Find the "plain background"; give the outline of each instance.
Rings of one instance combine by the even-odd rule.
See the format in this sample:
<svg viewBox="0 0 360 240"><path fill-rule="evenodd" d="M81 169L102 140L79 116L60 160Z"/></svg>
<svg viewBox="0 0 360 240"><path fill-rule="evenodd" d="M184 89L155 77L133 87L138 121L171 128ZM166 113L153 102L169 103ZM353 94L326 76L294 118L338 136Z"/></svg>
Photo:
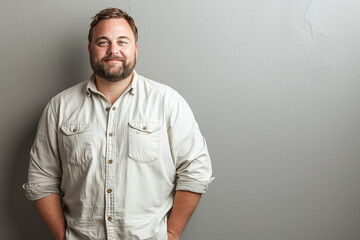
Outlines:
<svg viewBox="0 0 360 240"><path fill-rule="evenodd" d="M213 163L215 181L210 187L182 236L182 240L340 240L360 240L360 80L360 28L359 23L360 0L193 0L175 1L163 0L133 1L15 0L0 2L0 19L1 41L0 45L1 101L0 224L1 240L28 240L51 239L49 232L38 216L32 203L26 199L20 185L27 179L28 154L35 136L37 124L44 107L53 95L89 77L91 73L87 49L87 35L90 18L101 9L112 6L124 9L134 17L139 29L139 59L136 70L139 74L168 85L179 91L189 103L207 141Z"/></svg>

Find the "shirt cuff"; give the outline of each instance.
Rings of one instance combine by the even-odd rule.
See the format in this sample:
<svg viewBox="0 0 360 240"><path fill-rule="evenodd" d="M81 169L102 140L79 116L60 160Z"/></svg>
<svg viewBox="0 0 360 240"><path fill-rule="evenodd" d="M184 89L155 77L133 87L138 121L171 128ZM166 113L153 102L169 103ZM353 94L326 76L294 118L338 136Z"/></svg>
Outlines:
<svg viewBox="0 0 360 240"><path fill-rule="evenodd" d="M176 190L176 191L180 190L193 192L198 193L206 193L208 189L208 185L212 182L214 181L215 177L212 177L207 181L181 180L179 179L177 183Z"/></svg>
<svg viewBox="0 0 360 240"><path fill-rule="evenodd" d="M26 193L26 196L29 200L34 201L51 195L60 193L60 189L58 185L43 186L38 184L32 183L24 183L22 186Z"/></svg>

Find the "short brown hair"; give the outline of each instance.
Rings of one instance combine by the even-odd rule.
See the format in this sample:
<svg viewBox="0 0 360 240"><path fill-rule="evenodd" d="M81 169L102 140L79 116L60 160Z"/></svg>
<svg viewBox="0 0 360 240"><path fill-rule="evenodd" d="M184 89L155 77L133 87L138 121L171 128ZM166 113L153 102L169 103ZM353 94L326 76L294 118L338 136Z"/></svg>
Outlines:
<svg viewBox="0 0 360 240"><path fill-rule="evenodd" d="M93 19L91 23L90 22L90 27L88 37L89 44L90 43L92 42L93 30L96 25L102 20L104 20L112 18L122 18L126 20L130 26L134 34L135 38L135 42L137 42L138 38L138 31L134 21L133 18L124 11L120 9L114 8L106 8L97 13L92 19Z"/></svg>

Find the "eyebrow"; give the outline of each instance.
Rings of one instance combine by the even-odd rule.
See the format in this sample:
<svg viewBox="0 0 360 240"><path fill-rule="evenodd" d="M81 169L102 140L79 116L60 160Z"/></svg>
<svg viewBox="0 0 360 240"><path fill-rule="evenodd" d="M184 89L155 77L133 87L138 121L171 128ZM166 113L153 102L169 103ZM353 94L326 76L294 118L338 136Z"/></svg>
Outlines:
<svg viewBox="0 0 360 240"><path fill-rule="evenodd" d="M104 39L110 41L109 38L106 37L106 36L102 36L98 38L94 41L97 42L102 39ZM120 36L116 39L126 39L130 41L132 40L127 36Z"/></svg>

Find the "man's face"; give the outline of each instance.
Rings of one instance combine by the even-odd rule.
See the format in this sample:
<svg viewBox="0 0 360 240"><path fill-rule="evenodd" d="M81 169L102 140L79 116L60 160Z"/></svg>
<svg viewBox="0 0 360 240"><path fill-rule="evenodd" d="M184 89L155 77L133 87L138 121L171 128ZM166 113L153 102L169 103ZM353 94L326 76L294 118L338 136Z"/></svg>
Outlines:
<svg viewBox="0 0 360 240"><path fill-rule="evenodd" d="M91 66L96 75L110 82L116 82L124 79L131 75L136 63L137 57L137 51L138 47L135 41L135 37L130 26L124 18L113 18L112 19L102 20L94 27L92 41L87 48L89 49Z"/></svg>

